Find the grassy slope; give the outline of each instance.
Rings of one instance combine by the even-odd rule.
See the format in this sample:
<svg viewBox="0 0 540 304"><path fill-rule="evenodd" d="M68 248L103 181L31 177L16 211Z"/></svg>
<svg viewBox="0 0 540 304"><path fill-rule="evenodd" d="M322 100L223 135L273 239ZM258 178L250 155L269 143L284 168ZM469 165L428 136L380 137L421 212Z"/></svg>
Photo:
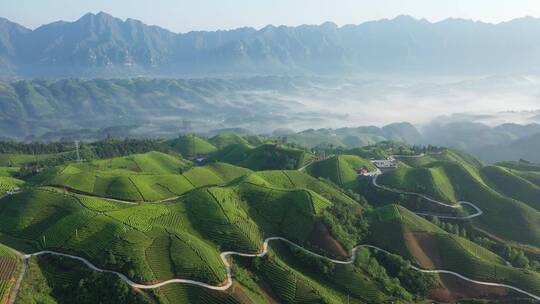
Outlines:
<svg viewBox="0 0 540 304"><path fill-rule="evenodd" d="M0 244L0 303L6 303L17 276L17 269L20 263L20 260L16 254L11 250Z"/></svg>
<svg viewBox="0 0 540 304"><path fill-rule="evenodd" d="M43 160L55 157L55 154L42 154L38 155L22 154L0 154L0 166L5 167L17 167L25 163Z"/></svg>
<svg viewBox="0 0 540 304"><path fill-rule="evenodd" d="M210 157L210 159L233 164L255 170L297 169L305 165L314 159L314 155L303 150L280 146L276 146L272 144L264 144L254 148L245 144L232 144L218 151Z"/></svg>
<svg viewBox="0 0 540 304"><path fill-rule="evenodd" d="M144 154L136 154L124 157L119 157L110 159L93 161L80 167L96 170L116 170L121 169L129 171L159 174L173 174L178 173L188 168L192 165L191 162L178 157L159 152L152 151Z"/></svg>
<svg viewBox="0 0 540 304"><path fill-rule="evenodd" d="M241 182L229 187L218 187L202 188L192 191L175 204L152 204L128 206L85 196L75 195L67 196L51 189L35 189L0 200L0 233L10 236L15 245L22 243L32 251L49 248L71 252L88 257L96 264L128 273L131 268L135 281L148 282L176 277L187 277L217 284L225 279L225 271L218 254L218 248L253 252L259 249L263 239L262 235L282 235L302 243L308 240L314 221L331 202L308 190L289 190L265 187ZM111 264L110 255L114 256L115 262Z"/></svg>
<svg viewBox="0 0 540 304"><path fill-rule="evenodd" d="M480 169L483 176L494 189L504 195L521 201L527 204L538 211L540 211L540 187L505 168L496 166L490 166Z"/></svg>
<svg viewBox="0 0 540 304"><path fill-rule="evenodd" d="M23 186L25 183L24 181L11 177L0 176L0 195L4 194L5 192L14 190Z"/></svg>
<svg viewBox="0 0 540 304"><path fill-rule="evenodd" d="M468 162L459 159L452 161L437 161L432 163L428 163L421 167L415 168L404 166L397 170L383 175L379 178L380 183L396 188L425 193L444 200L452 201L456 199L473 202L484 211L483 215L473 220L475 224L488 231L506 239L536 246L540 246L540 213L523 203L504 196L488 186L482 178L479 170ZM438 172L433 172L433 168L437 168ZM455 157L452 153L449 160Z"/></svg>
<svg viewBox="0 0 540 304"><path fill-rule="evenodd" d="M540 164L533 163L526 161L504 161L496 164L496 165L506 167L510 169L513 169L521 171L538 172L540 172Z"/></svg>
<svg viewBox="0 0 540 304"><path fill-rule="evenodd" d="M436 268L454 271L475 279L500 282L511 284L535 293L540 293L540 273L519 269L507 266L502 258L484 248L458 236L449 234L428 221L401 207L394 205L390 205L385 207L377 209L371 216L372 223L370 229L372 242L385 249L416 261L418 252L410 250L409 245L404 236L407 233L418 233L430 235L431 243L439 254L435 253L430 249L422 247L426 255L433 257L435 255L440 259Z"/></svg>
<svg viewBox="0 0 540 304"><path fill-rule="evenodd" d="M271 185L278 188L291 189L308 189L315 192L333 202L338 201L343 204L356 206L358 204L344 193L341 189L334 186L323 180L315 178L305 173L294 170L283 170L279 171L264 171L253 173L262 180L258 183L265 182L267 185Z"/></svg>
<svg viewBox="0 0 540 304"><path fill-rule="evenodd" d="M166 143L170 146L176 151L180 153L184 156L190 156L205 155L213 152L217 150L215 146L203 139L194 135L183 135L178 138L167 141Z"/></svg>
<svg viewBox="0 0 540 304"><path fill-rule="evenodd" d="M229 145L236 144L242 144L247 145L249 144L247 140L241 136L236 134L219 134L209 139L208 142L210 143L219 149L223 148Z"/></svg>
<svg viewBox="0 0 540 304"><path fill-rule="evenodd" d="M433 197L441 199L445 201L456 201L455 191L452 184L446 175L444 169L444 164L436 163L438 164L429 167L413 168L405 166L401 166L399 170L393 171L383 175L377 180L382 184L389 185L401 185L397 188L405 189L419 193L423 193Z"/></svg>
<svg viewBox="0 0 540 304"><path fill-rule="evenodd" d="M352 155L338 155L322 161L316 162L309 166L307 169L310 174L317 177L329 179L336 184L344 188L349 189L353 188L356 185L357 175L356 169L364 167L368 168L369 171L376 169L370 162L358 156Z"/></svg>
<svg viewBox="0 0 540 304"><path fill-rule="evenodd" d="M81 262L52 256L41 256L30 259L28 269L22 282L21 286L17 299L17 303L78 303L82 304L101 303L141 303L139 304L153 303L151 293L144 291L135 291L117 277L115 275L98 273L91 270Z"/></svg>
<svg viewBox="0 0 540 304"><path fill-rule="evenodd" d="M134 172L125 168L125 164L132 164L132 160L124 158L101 162L97 164L68 165L53 172L45 172L46 177L42 183L48 185L60 186L101 197L106 197L131 201L155 201L177 196L195 188L201 186L225 183L251 171L246 169L226 164L216 163L203 167L194 167L182 174L162 173L158 172L174 171L180 170L173 165L181 166L185 163L174 158L170 159L168 155L150 158L145 155L145 159L153 159L142 166L148 170L144 172ZM108 171L95 170L92 168L102 168L113 164Z"/></svg>
<svg viewBox="0 0 540 304"><path fill-rule="evenodd" d="M516 171L514 170L511 172L525 179L539 187L540 187L540 172L532 172Z"/></svg>

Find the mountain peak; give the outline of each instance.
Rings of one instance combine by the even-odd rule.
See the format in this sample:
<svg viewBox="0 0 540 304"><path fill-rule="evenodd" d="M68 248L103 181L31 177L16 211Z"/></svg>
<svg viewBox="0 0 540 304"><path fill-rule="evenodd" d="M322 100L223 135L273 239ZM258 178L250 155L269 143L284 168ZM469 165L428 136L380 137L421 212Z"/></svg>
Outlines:
<svg viewBox="0 0 540 304"><path fill-rule="evenodd" d="M88 13L84 15L78 20L76 21L95 20L121 20L109 14L102 11L101 11L96 14L92 13Z"/></svg>
<svg viewBox="0 0 540 304"><path fill-rule="evenodd" d="M0 26L5 27L9 27L19 29L19 30L30 31L30 30L23 26L17 23L13 22L8 19L1 17L0 18Z"/></svg>
<svg viewBox="0 0 540 304"><path fill-rule="evenodd" d="M390 20L392 21L401 22L406 22L411 23L409 22L414 22L421 21L409 15L399 15Z"/></svg>
<svg viewBox="0 0 540 304"><path fill-rule="evenodd" d="M337 24L333 22L328 21L323 23L320 26L320 27L330 29L334 29L338 28L338 25Z"/></svg>

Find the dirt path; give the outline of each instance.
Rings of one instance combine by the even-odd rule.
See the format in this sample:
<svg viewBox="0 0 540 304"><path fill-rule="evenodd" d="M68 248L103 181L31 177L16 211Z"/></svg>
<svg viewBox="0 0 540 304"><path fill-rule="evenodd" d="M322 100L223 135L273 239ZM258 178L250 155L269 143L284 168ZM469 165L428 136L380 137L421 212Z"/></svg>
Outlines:
<svg viewBox="0 0 540 304"><path fill-rule="evenodd" d="M7 304L14 304L17 298L18 292L19 292L22 281L26 273L28 266L28 259L23 257L24 256L20 255L22 257L21 262L21 269L18 277L16 282L11 291L8 299ZM16 252L19 254L19 252L15 251Z"/></svg>

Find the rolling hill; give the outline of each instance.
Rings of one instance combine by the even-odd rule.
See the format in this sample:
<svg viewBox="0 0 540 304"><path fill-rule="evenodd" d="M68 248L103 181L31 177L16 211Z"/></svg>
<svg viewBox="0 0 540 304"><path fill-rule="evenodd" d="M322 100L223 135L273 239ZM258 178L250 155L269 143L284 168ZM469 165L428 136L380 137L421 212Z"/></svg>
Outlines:
<svg viewBox="0 0 540 304"><path fill-rule="evenodd" d="M110 198L134 202L149 202L158 201L181 195L195 188L210 185L223 184L246 174L249 170L225 164L214 163L204 167L194 167L181 174L145 172L134 172L123 169L105 170L89 169L84 165L69 165L62 167L57 167L43 173L45 177L41 184L64 188L81 193L99 197ZM124 163L124 158L110 160L113 163ZM161 168L162 163L158 163L157 168ZM152 168L150 162L147 168ZM110 164L106 160L104 164Z"/></svg>
<svg viewBox="0 0 540 304"><path fill-rule="evenodd" d="M487 281L510 282L524 287L529 291L538 293L540 289L540 276L537 272L517 269L507 265L501 257L470 241L454 234L450 234L428 221L400 206L390 205L375 211L371 216L372 223L371 228L371 240L383 248L407 257L411 257L414 262L426 269L443 269L455 271L471 278Z"/></svg>
<svg viewBox="0 0 540 304"><path fill-rule="evenodd" d="M368 161L358 156L352 155L337 155L321 161L316 162L307 167L307 172L312 175L317 177L329 179L330 180L341 187L348 189L354 188L356 184L358 176L357 169L365 168L369 171L375 170L375 167Z"/></svg>
<svg viewBox="0 0 540 304"><path fill-rule="evenodd" d="M204 155L209 154L217 150L215 146L203 139L194 135L184 135L174 139L167 141L167 144L171 146L174 150L180 153L186 157L192 157L200 155Z"/></svg>
<svg viewBox="0 0 540 304"><path fill-rule="evenodd" d="M444 201L450 202L461 200L472 202L484 212L483 216L473 219L473 223L482 229L508 240L512 240L537 247L540 243L540 213L525 203L507 196L490 187L488 181L484 180L481 172L489 169L475 167L470 162L459 158L454 152L450 151L435 157L431 156L424 160L420 159L414 159L415 168L404 164L397 170L384 174L378 179L379 183L394 188L423 193ZM513 225L517 221L521 225Z"/></svg>
<svg viewBox="0 0 540 304"><path fill-rule="evenodd" d="M482 216L456 224L458 234L444 221L428 221L401 206L390 204L375 208L371 196L363 197L355 169L362 167L375 170L370 162L358 155L389 154L384 146L367 148L353 155L337 155L320 160L308 152L283 145L265 144L253 147L234 136L221 136L210 140L222 148L210 153L205 165L197 165L176 155L156 151L80 162L66 160L65 164L47 166L20 181L21 191L0 198L0 295L6 295L12 288L20 257L28 265L17 296L19 302L71 302L90 303L107 300L116 303L346 303L424 303L475 298L491 300L527 301L525 295L504 288L472 285L454 276L421 272L410 265L428 269L447 269L473 279L509 284L537 294L540 278L534 264L538 228L537 211L526 204L533 202L533 192L513 191L525 186L533 190L535 185L520 175L529 172L497 166L486 167L468 155L452 150L415 157L402 157L399 170L384 172L380 181L396 187L415 189L445 200L469 199L483 210ZM499 254L506 244L513 250L527 247L528 266L519 268L508 264ZM2 178L15 179L18 167L1 167ZM492 246L480 247L492 239L476 229L482 229L495 236ZM13 250L39 254L17 257ZM509 223L508 218L520 221L520 225ZM477 235L491 239L478 242ZM380 247L357 247L361 244ZM214 162L220 158L228 162Z"/></svg>
<svg viewBox="0 0 540 304"><path fill-rule="evenodd" d="M314 155L304 150L271 144L265 144L255 147L244 144L232 144L216 152L209 157L209 161L218 161L225 162L255 170L269 170L284 169L288 170L301 168L316 159Z"/></svg>
<svg viewBox="0 0 540 304"><path fill-rule="evenodd" d="M527 204L538 211L540 211L540 187L532 182L523 177L518 174L514 174L511 169L506 169L502 167L494 166L483 167L481 171L482 174L490 185L499 192L507 196L523 202Z"/></svg>
<svg viewBox="0 0 540 304"><path fill-rule="evenodd" d="M223 148L227 146L235 144L238 145L249 145L249 144L248 140L241 136L236 134L219 134L209 139L208 142L210 143L219 149Z"/></svg>
<svg viewBox="0 0 540 304"><path fill-rule="evenodd" d="M332 187L298 172L269 172L261 175L262 183L252 183L253 178L240 179L226 187L214 186L197 188L183 196L177 202L134 205L125 204L44 187L30 190L0 200L0 240L28 251L52 249L88 257L96 265L123 272L137 282L149 283L178 277L199 280L217 285L226 278L224 266L219 258L219 249L252 252L259 250L263 235L281 235L306 246L313 242L313 231L323 216L333 216L325 211L334 204L316 192L300 187L308 186L321 192L333 192L337 199L352 205L356 203ZM286 300L289 296L281 290L283 282L276 281L278 272L288 276L297 276L299 283L308 285L301 287L316 290L315 294L335 304L345 297L345 287L328 288L320 281L298 271L277 254L259 262L264 269L256 269L280 299ZM166 303L183 291L193 292L192 286L168 285L155 291ZM383 295L378 286L371 284L369 294L357 289L356 295L360 297L380 299ZM200 297L212 299L210 303L235 296L230 293L215 294L200 290ZM39 257L39 267L47 267L56 276L54 269L63 264ZM329 255L335 254L335 247L313 247L316 251ZM290 174L290 178L283 177L299 186L284 185L276 175ZM347 280L358 280L369 286L369 278L363 274ZM250 291L264 297L258 286ZM82 271L80 266L71 264L70 269ZM272 186L271 181L281 183L282 187ZM353 270L344 268L342 276ZM346 243L355 244L354 240L342 240ZM52 277L47 281L54 282L60 278ZM241 272L241 267L252 267L239 265L235 270ZM80 272L71 274L76 277L81 276Z"/></svg>

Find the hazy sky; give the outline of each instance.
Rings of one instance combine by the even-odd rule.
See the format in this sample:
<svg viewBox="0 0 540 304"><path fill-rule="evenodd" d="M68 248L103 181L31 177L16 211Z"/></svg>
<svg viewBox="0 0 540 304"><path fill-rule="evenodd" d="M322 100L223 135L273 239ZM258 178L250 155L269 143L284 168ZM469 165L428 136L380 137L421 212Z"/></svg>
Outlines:
<svg viewBox="0 0 540 304"><path fill-rule="evenodd" d="M540 0L534 0L325 0L14 0L0 0L0 16L4 17L28 27L33 28L45 23L58 20L74 21L87 12L104 11L120 18L134 18L149 24L159 25L176 32L184 32L192 30L204 30L227 29L248 26L259 28L269 24L281 25L318 24L327 21L332 21L340 25L352 23L356 24L370 20L394 17L401 14L407 14L416 17L436 21L450 17L456 17L493 22L499 22L528 15L540 18Z"/></svg>

